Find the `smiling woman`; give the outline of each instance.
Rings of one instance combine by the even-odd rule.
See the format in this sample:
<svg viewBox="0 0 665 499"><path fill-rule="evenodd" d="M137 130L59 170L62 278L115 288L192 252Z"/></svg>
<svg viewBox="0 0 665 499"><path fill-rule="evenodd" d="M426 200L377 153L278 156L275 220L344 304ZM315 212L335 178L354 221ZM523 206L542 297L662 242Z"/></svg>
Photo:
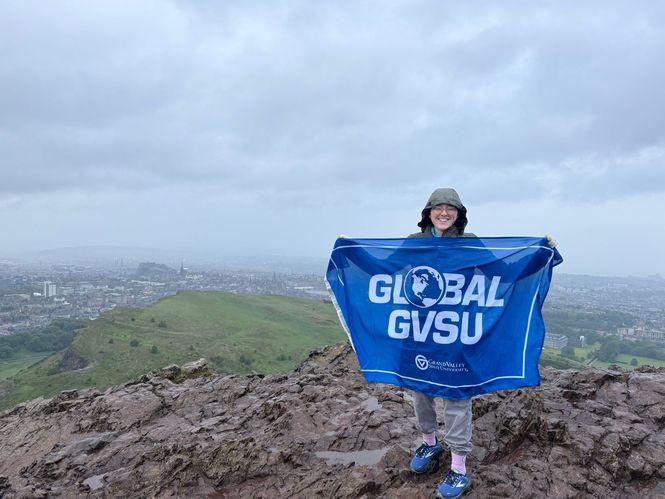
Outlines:
<svg viewBox="0 0 665 499"><path fill-rule="evenodd" d="M458 211L456 207L448 204L440 204L431 208L430 215L430 219L434 228L440 237L443 233L443 232L451 227L457 219Z"/></svg>
<svg viewBox="0 0 665 499"><path fill-rule="evenodd" d="M465 463L466 457L471 451L472 419L472 398L462 400L444 400L444 412L445 432L444 441L451 451L451 469L437 489L438 497L458 497L471 487L471 479L467 474ZM420 233L412 234L408 237L422 238L429 237L476 237L471 233L465 233L465 228L468 222L467 211L455 189L449 188L438 188L431 194L421 214L421 219L418 225L421 229ZM411 461L411 470L418 474L430 472L434 467L443 451L443 447L436 437L436 430L438 425L434 398L423 393L412 391L417 422L422 433L423 443L416 451ZM481 336L482 325L476 320L476 333L471 342L477 341ZM441 328L451 328L449 323ZM468 329L468 316L466 324Z"/></svg>
<svg viewBox="0 0 665 499"><path fill-rule="evenodd" d="M412 234L408 237L475 237L474 233L464 233L465 228L468 223L467 215L467 211L455 189L449 188L439 188L432 193L421 213L421 219L418 225L421 229L420 233Z"/></svg>

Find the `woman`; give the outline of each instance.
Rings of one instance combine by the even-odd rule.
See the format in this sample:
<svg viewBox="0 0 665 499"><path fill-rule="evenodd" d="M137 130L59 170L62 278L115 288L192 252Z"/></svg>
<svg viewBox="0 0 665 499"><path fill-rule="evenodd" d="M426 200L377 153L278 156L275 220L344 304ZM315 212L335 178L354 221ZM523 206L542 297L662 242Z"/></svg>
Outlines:
<svg viewBox="0 0 665 499"><path fill-rule="evenodd" d="M443 413L445 428L444 441L451 451L451 469L439 486L437 492L439 497L448 498L459 497L471 487L472 481L466 470L465 461L467 455L471 452L472 418L472 400L445 400ZM418 225L422 231L408 236L417 238L434 237L477 237L473 234L463 232L467 224L467 210L462 203L457 192L451 188L439 188L432 193L422 211L422 217ZM416 473L426 473L432 470L443 451L443 447L436 437L437 420L434 398L419 392L412 392L416 416L423 440L422 444L416 451L411 463L411 469Z"/></svg>
<svg viewBox="0 0 665 499"><path fill-rule="evenodd" d="M437 496L443 498L457 498L470 489L472 482L465 465L466 456L471 452L472 422L472 399L465 400L444 400L444 409L443 414L445 429L443 441L451 450L451 468L437 490ZM416 238L439 237L477 237L473 234L464 232L467 224L467 210L461 201L457 192L451 188L439 188L431 194L421 214L421 220L418 224L422 232L409 235ZM443 451L443 447L436 437L437 421L434 398L419 392L412 392L415 411L418 425L422 434L422 444L416 451L411 461L411 469L416 473L426 473L432 470ZM553 238L547 236L549 247L555 247L556 243Z"/></svg>

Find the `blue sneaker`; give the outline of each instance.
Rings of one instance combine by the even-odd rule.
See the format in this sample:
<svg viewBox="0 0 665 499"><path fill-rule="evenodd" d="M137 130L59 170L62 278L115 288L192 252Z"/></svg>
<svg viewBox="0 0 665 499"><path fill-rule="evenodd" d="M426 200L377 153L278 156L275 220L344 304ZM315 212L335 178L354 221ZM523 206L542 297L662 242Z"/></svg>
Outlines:
<svg viewBox="0 0 665 499"><path fill-rule="evenodd" d="M433 469L438 462L438 458L443 452L443 448L440 442L437 441L435 444L430 446L423 442L421 446L416 450L415 454L410 463L410 467L413 472L419 474L427 473Z"/></svg>
<svg viewBox="0 0 665 499"><path fill-rule="evenodd" d="M466 474L461 474L454 471L450 470L444 480L439 486L437 490L437 497L443 499L454 499L460 497L471 488L472 482L471 478Z"/></svg>

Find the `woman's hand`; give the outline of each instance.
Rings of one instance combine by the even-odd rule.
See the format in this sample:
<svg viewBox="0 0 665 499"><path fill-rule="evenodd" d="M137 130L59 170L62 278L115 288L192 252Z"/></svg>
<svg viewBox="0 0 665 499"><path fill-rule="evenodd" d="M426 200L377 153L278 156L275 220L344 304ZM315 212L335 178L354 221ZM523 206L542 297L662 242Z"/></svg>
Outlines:
<svg viewBox="0 0 665 499"><path fill-rule="evenodd" d="M547 242L550 248L554 248L557 246L557 242L551 235L547 234L546 236L547 240Z"/></svg>

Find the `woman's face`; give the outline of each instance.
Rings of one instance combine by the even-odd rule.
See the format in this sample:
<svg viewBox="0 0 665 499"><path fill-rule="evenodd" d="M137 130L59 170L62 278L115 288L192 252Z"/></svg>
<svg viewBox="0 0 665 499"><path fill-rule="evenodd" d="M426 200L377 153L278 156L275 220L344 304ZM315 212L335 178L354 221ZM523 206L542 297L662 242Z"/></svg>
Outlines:
<svg viewBox="0 0 665 499"><path fill-rule="evenodd" d="M431 208L430 215L430 219L437 233L440 235L454 224L458 216L458 210L453 206L445 204L440 204Z"/></svg>

